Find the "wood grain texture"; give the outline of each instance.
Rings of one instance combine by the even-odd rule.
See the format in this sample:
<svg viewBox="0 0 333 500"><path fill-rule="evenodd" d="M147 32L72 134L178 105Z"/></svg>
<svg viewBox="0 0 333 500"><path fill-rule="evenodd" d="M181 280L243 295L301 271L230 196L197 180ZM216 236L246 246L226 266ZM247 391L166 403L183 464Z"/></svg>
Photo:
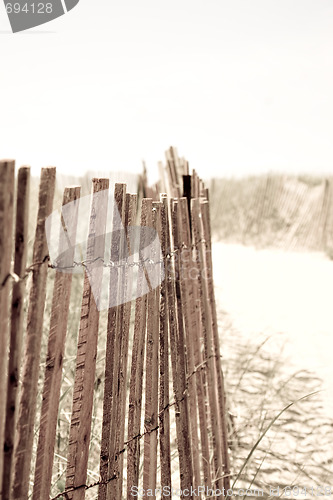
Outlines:
<svg viewBox="0 0 333 500"><path fill-rule="evenodd" d="M205 245L199 199L191 199L192 232L193 231L194 244L197 251L197 261L199 265L198 281L198 285L200 292L201 320L204 332L205 354L205 363L207 375L208 392L210 412L213 450L213 458L214 464L212 480L217 488L222 490L223 486L223 457L221 440L219 422L219 411L217 399L217 381L215 364L211 311L209 303L209 295L206 281L207 281L205 266Z"/></svg>
<svg viewBox="0 0 333 500"><path fill-rule="evenodd" d="M168 497L167 490L163 490L164 487L171 488L171 458L170 435L170 412L168 407L170 398L169 389L170 378L169 371L169 341L168 300L166 274L166 270L169 264L168 254L170 251L170 241L168 217L168 201L166 195L161 195L161 221L160 238L164 269L164 278L161 284L160 296L160 317L159 340L160 350L159 377L160 381L159 388L159 433L160 455L160 482L162 490L161 496L166 498Z"/></svg>
<svg viewBox="0 0 333 500"><path fill-rule="evenodd" d="M120 373L122 361L122 352L124 316L125 309L123 304L124 294L124 283L126 271L123 266L114 270L116 274L110 281L110 294L112 289L115 294L115 298L113 302L116 303L115 309L116 315L114 328L112 330L112 346L114 351L112 369L112 380L111 407L110 411L111 417L109 440L108 477L116 477L116 479L110 482L107 486L107 498L119 499L120 492L120 479L121 477L119 465L120 437L120 424L119 419L121 403L120 398ZM119 228L113 230L111 254L111 260L122 262L125 257L126 234L124 230L126 215L126 184L121 185L123 190L118 199L117 188L117 184L115 191L115 199L119 214L118 219L120 223ZM112 259L113 249L116 249L116 255Z"/></svg>
<svg viewBox="0 0 333 500"><path fill-rule="evenodd" d="M157 477L157 446L158 434L157 430L158 424L158 397L159 375L159 324L160 294L160 284L155 289L151 290L148 295L147 338L146 363L145 409L144 426L145 433L144 440L143 483L144 490L152 489L155 492ZM153 202L153 209L152 225L156 232L160 234L161 216L161 202ZM153 244L151 257L153 264L146 264L152 273L161 272L161 265L156 263L160 261L160 256L156 251Z"/></svg>
<svg viewBox="0 0 333 500"><path fill-rule="evenodd" d="M188 210L188 202L186 197L179 199L178 216L179 234L178 239L180 248L179 257L181 299L183 304L186 350L187 374L188 372L187 382L189 394L190 420L191 425L192 455L194 479L194 484L195 488L199 487L202 483L201 477L199 445L198 426L197 392L196 387L196 380L194 356L194 332L197 327L195 312L195 307L193 291L193 282L196 277L192 277L192 246Z"/></svg>
<svg viewBox="0 0 333 500"><path fill-rule="evenodd" d="M10 496L10 488L12 472L12 464L15 433L15 425L17 414L17 399L18 393L19 375L21 363L21 348L23 331L24 305L24 301L26 282L24 278L26 270L28 227L29 202L30 180L30 167L23 166L19 169L18 173L16 203L15 247L14 262L14 272L21 281L14 282L12 293L11 310L10 343L7 378L7 392L6 413L5 434L2 499L9 500Z"/></svg>
<svg viewBox="0 0 333 500"><path fill-rule="evenodd" d="M170 336L171 356L173 375L173 383L175 403L176 430L179 459L179 469L181 489L183 491L187 489L191 490L193 486L193 469L190 431L189 408L187 385L187 378L185 348L184 327L184 320L183 305L181 300L179 254L176 259L173 257L174 265L174 272L169 274L167 279L169 304ZM178 202L170 199L171 213L171 222L173 242L173 251L179 252L178 206Z"/></svg>
<svg viewBox="0 0 333 500"><path fill-rule="evenodd" d="M2 483L4 460L4 442L7 382L8 347L9 343L9 306L11 283L9 276L11 269L12 245L13 222L14 186L15 164L14 160L2 160L0 163L0 494L2 491Z"/></svg>
<svg viewBox="0 0 333 500"><path fill-rule="evenodd" d="M143 266L139 266L137 280L137 297L135 303L135 318L133 344L131 367L129 400L128 419L128 438L127 467L127 499L131 500L133 497L131 490L132 486L138 486L139 476L140 454L140 441L135 437L140 435L142 403L143 377L143 373L145 350L145 342L147 311L147 294L142 295L144 285L145 277ZM140 226L150 226L152 222L152 200L147 198L142 200ZM141 232L139 247L139 256L142 257L142 253L147 244L145 232Z"/></svg>
<svg viewBox="0 0 333 500"><path fill-rule="evenodd" d="M230 465L228 449L227 420L227 412L223 373L221 359L220 344L218 330L215 295L213 277L211 237L209 206L209 202L205 201L201 203L202 227L203 231L202 235L206 243L205 259L206 279L208 296L211 312L211 316L213 340L213 346L217 383L218 398L219 424L222 448L223 466L223 485L226 490L230 489Z"/></svg>
<svg viewBox="0 0 333 500"><path fill-rule="evenodd" d="M129 337L130 323L131 315L133 280L133 267L127 266L125 269L123 291L123 295L124 305L121 338L121 353L118 377L119 384L118 385L119 411L117 418L117 427L119 431L118 451L124 449L125 431L126 397L127 393L128 373ZM126 194L126 200L125 219L126 245L127 255L131 257L133 250L133 242L130 229L135 224L137 212L137 196L132 194ZM123 466L124 454L121 452L117 459L118 463L119 476L117 488L117 494L120 499L122 498L123 474Z"/></svg>
<svg viewBox="0 0 333 500"><path fill-rule="evenodd" d="M94 275L94 297L88 275L92 270L85 272L77 355L73 398L73 402L67 461L66 480L66 488L76 488L84 484L86 480L90 438L97 350L99 319L99 312L95 301L97 288L102 284L103 267L100 260L96 260L96 265L93 269ZM107 214L109 179L95 179L93 181L93 191L87 251L87 260L104 259L106 219ZM85 498L85 488L79 488L68 493L67 497L72 500L81 500ZM93 195L99 193L98 199Z"/></svg>
<svg viewBox="0 0 333 500"><path fill-rule="evenodd" d="M99 500L106 500L109 487L107 483L108 479L114 475L114 462L117 443L117 439L115 431L116 419L119 401L115 398L116 385L115 378L117 376L119 365L122 307L119 303L119 295L120 281L123 275L122 269L116 267L111 267L109 288L110 306L108 313L105 370L105 378L103 408L103 418L100 463L100 472L102 483L99 487L98 496ZM121 258L123 239L123 229L125 217L126 191L126 185L121 183L116 183L114 190L114 196L113 217L110 258L112 262L118 263ZM110 488L116 487L112 484Z"/></svg>
<svg viewBox="0 0 333 500"><path fill-rule="evenodd" d="M51 214L54 192L56 171L54 167L42 168L39 191L39 203L33 253L33 263L32 280L29 297L25 350L23 358L22 379L22 384L18 416L16 438L14 449L14 465L12 489L12 499L23 500L28 498L30 470L31 464L36 408L41 345L43 326L43 320L46 295L46 285L48 266L48 252L45 229L45 219Z"/></svg>
<svg viewBox="0 0 333 500"><path fill-rule="evenodd" d="M54 283L47 354L45 372L40 423L33 490L32 499L41 500L48 498L50 492L57 422L65 342L70 302L70 295L72 279L72 274L59 271L56 271ZM80 192L80 187L65 188L63 199L63 206L71 202L71 216L67 227L62 226L59 238L59 248L63 251L67 248L66 262L62 262L62 266L72 266L74 256ZM68 248L68 240L72 246Z"/></svg>

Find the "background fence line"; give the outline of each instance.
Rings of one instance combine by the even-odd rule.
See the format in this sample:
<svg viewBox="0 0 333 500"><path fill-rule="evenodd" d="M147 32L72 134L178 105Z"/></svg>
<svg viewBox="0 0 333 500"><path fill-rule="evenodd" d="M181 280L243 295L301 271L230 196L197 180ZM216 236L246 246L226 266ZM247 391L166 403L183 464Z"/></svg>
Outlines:
<svg viewBox="0 0 333 500"><path fill-rule="evenodd" d="M333 254L333 177L326 178L311 176L295 176L270 173L266 175L245 178L213 179L210 184L210 196L213 209L212 218L214 232L216 237L225 241L261 247L278 247L288 250L306 250L326 252L330 258Z"/></svg>
<svg viewBox="0 0 333 500"><path fill-rule="evenodd" d="M188 162L178 157L176 149L167 150L165 165L159 164L161 179L155 186L148 186L144 173L138 194L126 193L126 184L116 183L114 190L114 214L108 214L109 179L93 178L86 257L75 262L76 229L79 223L80 186L65 187L62 205L73 204L73 215L69 221L61 216L59 249L65 248L65 241L70 240L69 250L61 263L49 262L44 220L51 214L55 185L55 168L42 169L39 192L39 203L32 264L26 264L29 185L29 168L23 167L18 171L16 197L16 221L14 265L11 269L14 198L14 162L1 162L0 211L1 233L0 245L1 273L0 288L1 336L1 410L3 414L0 431L1 457L1 500L27 499L42 500L59 498L81 500L93 491L91 498L119 500L133 498L133 486L147 488L180 486L183 491L200 486L221 490L230 486L225 395L216 314L212 269L208 190L195 171L190 176ZM61 400L63 396L63 369L66 355L65 346L74 294L72 270L81 267L84 273L72 399L65 471L58 471L55 460ZM98 429L100 457L93 457L99 467L99 480L88 482L89 459L91 452L94 396L97 376L96 359L101 342L105 342L103 411ZM89 279L94 270L94 284L101 286L105 267L108 273L110 307L105 313L99 309L101 299ZM151 237L142 229L151 227L160 239L161 250L152 245L150 258L145 258L145 250L152 244ZM46 317L49 281L53 289L48 322ZM111 216L113 221L111 243L106 236L106 225ZM140 231L138 248L133 242L138 216ZM54 487L62 473L66 479L57 492ZM165 277L158 283L151 279L153 271ZM177 459L178 480L173 472L175 455ZM105 257L105 243L110 244L108 261ZM24 322L24 303L28 309ZM44 338L46 347L45 358L42 343ZM29 294L27 287L28 278L31 282ZM24 329L22 354L20 347ZM164 489L163 497L169 496Z"/></svg>

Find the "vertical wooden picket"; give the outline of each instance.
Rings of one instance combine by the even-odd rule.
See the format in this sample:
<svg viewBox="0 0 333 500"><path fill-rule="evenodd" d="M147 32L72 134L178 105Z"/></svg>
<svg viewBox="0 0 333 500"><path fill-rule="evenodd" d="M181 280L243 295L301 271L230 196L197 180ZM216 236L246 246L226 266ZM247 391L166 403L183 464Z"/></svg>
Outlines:
<svg viewBox="0 0 333 500"><path fill-rule="evenodd" d="M56 273L54 284L47 355L44 382L43 395L37 452L33 493L32 500L43 500L48 498L51 486L52 470L58 411L62 373L63 359L69 309L72 278L72 272L63 272L59 269ZM59 251L67 252L65 257L61 262L61 267L69 267L73 265L74 256L80 192L80 187L65 188L63 199L63 206L71 202L71 218L67 217L65 222L62 216L62 223L59 238Z"/></svg>
<svg viewBox="0 0 333 500"><path fill-rule="evenodd" d="M198 198L200 195L199 180L197 172L193 169L191 179L191 190L192 198Z"/></svg>
<svg viewBox="0 0 333 500"><path fill-rule="evenodd" d="M121 263L118 279L118 300L119 304L117 314L117 321L115 334L116 338L115 345L113 346L115 353L113 371L113 381L111 415L112 421L110 438L110 455L109 462L108 477L116 477L108 486L107 491L107 497L121 500L122 496L123 467L123 456L126 400L127 368L129 335L131 304L127 301L127 297L131 295L132 268L128 267L127 258L130 252L130 235L127 227L133 225L136 215L136 195L126 194L126 198L123 201L123 211L122 222L123 228L120 240L121 250L119 254L119 260Z"/></svg>
<svg viewBox="0 0 333 500"><path fill-rule="evenodd" d="M187 198L181 198L178 203L178 246L179 250L178 257L178 266L180 289L180 295L179 299L183 305L184 329L184 338L186 346L187 380L189 399L190 430L193 468L193 476L194 487L197 488L202 484L201 478L198 427L197 397L194 370L195 372L193 345L193 332L196 327L193 303L193 294L190 274L191 266L192 247L190 234L189 219L187 211ZM198 498L202 498L199 492Z"/></svg>
<svg viewBox="0 0 333 500"><path fill-rule="evenodd" d="M144 428L146 433L144 437L143 487L146 492L149 488L155 492L157 476L157 441L158 413L159 355L159 316L160 286L158 286L149 292L148 297L147 336L146 368L145 407ZM155 230L160 234L161 214L161 202L153 202L153 212L152 223ZM160 260L160 256L154 251L155 255L150 255L154 263L145 265L149 267L154 266L152 270L154 273L161 272L161 265L156 263Z"/></svg>
<svg viewBox="0 0 333 500"><path fill-rule="evenodd" d="M188 290L191 297L191 311L190 315L191 321L191 342L193 345L193 352L195 368L195 378L198 403L198 407L202 461L203 483L206 487L210 488L212 484L211 477L210 455L208 425L208 404L206 380L205 365L203 361L203 351L205 351L205 345L202 346L203 336L203 330L201 322L200 299L200 291L198 285L198 278L200 271L200 262L197 258L197 251L192 241L192 221L190 216L186 214L185 203L181 200L183 204L183 214L185 214L185 219L183 225L187 230L186 246L191 248L190 268L188 275ZM194 182L191 175L185 174L183 177L183 191L187 201L188 214L190 214L191 206L192 190L197 190L195 178ZM188 172L188 162L186 166ZM196 176L194 170L194 177Z"/></svg>
<svg viewBox="0 0 333 500"><path fill-rule="evenodd" d="M119 412L117 420L117 425L119 436L118 451L124 450L125 428L126 400L128 362L129 338L129 334L131 314L131 305L133 282L133 267L129 266L126 260L123 288L123 293L124 307L121 338L121 354L118 378L119 382ZM125 258L131 255L133 250L132 246L134 242L131 231L132 227L135 223L136 219L137 205L137 196L132 194L126 194L125 222L126 240ZM123 474L123 462L124 454L121 452L118 458L119 466L119 470L118 489L117 493L120 499L122 498Z"/></svg>
<svg viewBox="0 0 333 500"><path fill-rule="evenodd" d="M126 269L122 264L119 268L115 268L116 275L114 281L111 277L110 286L110 292L114 291L114 299L116 316L114 328L112 328L112 333L113 339L112 343L114 353L112 371L113 369L111 400L111 420L109 440L109 453L108 476L116 478L107 486L107 497L117 500L121 499L121 480L119 457L118 453L121 449L120 440L120 417L122 401L121 402L122 385L120 378L120 372L122 368L123 358L122 346L125 341L123 334L123 330L125 319L124 288L124 284L126 277ZM115 196L119 214L118 218L120 223L120 228L112 235L111 260L116 260L123 263L126 256L125 249L127 241L124 229L126 216L126 185L123 185L123 192L118 201L115 189ZM116 249L115 258L112 257L113 249Z"/></svg>
<svg viewBox="0 0 333 500"><path fill-rule="evenodd" d="M106 499L109 489L113 489L113 494L115 494L116 486L108 483L109 478L113 477L114 484L118 472L118 466L115 455L117 451L117 433L115 430L117 413L119 406L119 402L115 396L117 388L117 383L116 379L119 367L121 326L123 307L119 303L119 285L123 276L123 269L119 269L117 265L122 257L122 248L124 244L124 228L126 197L126 184L116 183L114 191L113 222L112 228L110 260L116 264L110 267L109 299L110 303L108 315L105 369L105 382L104 391L102 435L100 465L100 472L102 483L99 488L98 499L102 500Z"/></svg>
<svg viewBox="0 0 333 500"><path fill-rule="evenodd" d="M189 387L192 400L191 411L195 404L198 404L198 409L200 433L200 439L202 458L203 484L209 488L211 485L211 477L210 462L208 430L206 414L206 406L204 380L202 372L202 348L200 338L200 319L197 314L198 300L197 280L199 271L197 263L193 257L191 230L189 221L188 204L186 198L180 198L181 233L182 237L181 244L182 244L181 259L183 270L182 291L183 301L187 309L187 314L184 316L187 321L187 341L189 369ZM195 432L192 431L193 446L197 448ZM197 425L197 415L195 421L193 417L192 426ZM199 474L197 485L202 485ZM193 414L196 414L196 410L193 410ZM193 395L198 396L195 400ZM200 469L199 465L196 466Z"/></svg>
<svg viewBox="0 0 333 500"><path fill-rule="evenodd" d="M12 500L23 500L28 499L30 469L31 463L36 410L37 388L39 372L40 354L43 329L43 320L46 292L46 285L48 266L48 252L45 228L45 219L51 214L55 185L55 176L56 172L54 167L42 168L39 192L39 204L33 254L33 262L32 281L29 298L26 340L22 373L22 385L18 416L16 438L14 450L14 464L12 490Z"/></svg>
<svg viewBox="0 0 333 500"><path fill-rule="evenodd" d="M108 194L109 180L94 178L93 183L93 190L88 241L87 252L87 261L91 263L85 273L77 356L73 398L73 402L69 442L68 460L66 474L66 483L67 497L72 500L82 500L85 496L85 489L77 487L84 485L86 480L92 416L93 398L96 364L99 318L99 312L96 302L98 298L96 294L102 282L103 266L105 246L105 234L108 200ZM94 296L89 278L94 280Z"/></svg>
<svg viewBox="0 0 333 500"><path fill-rule="evenodd" d="M207 377L211 423L214 458L214 473L213 480L217 488L222 490L223 486L223 463L221 439L220 433L216 388L216 373L215 366L211 314L204 266L205 260L205 243L203 239L203 233L199 199L192 199L191 211L192 219L192 228L194 239L194 243L198 253L199 272L198 277L198 285L200 289L201 317L204 330L204 335Z"/></svg>
<svg viewBox="0 0 333 500"><path fill-rule="evenodd" d="M230 467L228 451L228 446L226 404L226 398L224 388L224 381L221 360L220 346L219 341L217 320L216 307L214 288L212 262L211 233L210 224L209 205L208 201L201 202L202 226L202 237L204 240L206 248L205 255L205 259L206 279L208 296L211 312L211 316L213 340L213 347L216 371L218 396L218 410L220 433L222 445L223 461L223 483L225 490L230 489Z"/></svg>
<svg viewBox="0 0 333 500"><path fill-rule="evenodd" d="M0 162L0 265L0 493L2 490L2 483L4 460L4 443L5 421L6 402L7 380L7 361L9 338L9 297L11 282L9 276L11 269L12 237L13 227L14 178L15 166L14 160L4 160Z"/></svg>
<svg viewBox="0 0 333 500"><path fill-rule="evenodd" d="M128 417L128 441L127 464L127 500L133 499L132 488L138 486L139 480L140 450L140 442L139 442L141 423L143 376L147 308L147 294L143 295L145 277L144 266L139 266L137 276L137 297L135 303L135 318L131 368L130 385ZM142 200L140 225L143 227L151 225L152 219L152 200L147 198ZM140 233L139 252L140 261L142 253L147 243L147 239L144 231Z"/></svg>
<svg viewBox="0 0 333 500"><path fill-rule="evenodd" d="M160 326L159 330L160 360L159 376L160 380L159 389L159 432L160 454L161 485L162 491L161 496L167 498L168 496L168 490L171 490L171 458L170 435L169 386L169 346L168 329L169 325L168 316L168 306L167 283L166 277L169 264L170 246L170 240L168 220L168 201L166 195L161 195L161 222L160 237L163 262L164 278L161 284L160 311Z"/></svg>
<svg viewBox="0 0 333 500"><path fill-rule="evenodd" d="M8 366L8 373L5 434L4 457L2 495L2 500L9 500L12 471L12 466L15 430L15 425L17 413L17 400L21 354L21 349L23 330L25 283L27 248L29 203L30 179L30 167L25 166L20 168L18 172L16 204L15 250L14 261L14 272L16 276L16 281L13 286L11 308L10 343Z"/></svg>
<svg viewBox="0 0 333 500"><path fill-rule="evenodd" d="M173 252L176 252L177 257L173 256L172 260L174 263L173 273L168 273L167 278L169 309L170 333L171 355L173 378L173 384L175 403L176 428L179 459L179 469L181 488L184 491L193 488L193 470L191 446L187 383L186 376L186 367L183 317L183 311L180 296L179 264L178 217L178 202L170 199L171 213L171 222L173 241ZM192 494L189 498L193 498Z"/></svg>

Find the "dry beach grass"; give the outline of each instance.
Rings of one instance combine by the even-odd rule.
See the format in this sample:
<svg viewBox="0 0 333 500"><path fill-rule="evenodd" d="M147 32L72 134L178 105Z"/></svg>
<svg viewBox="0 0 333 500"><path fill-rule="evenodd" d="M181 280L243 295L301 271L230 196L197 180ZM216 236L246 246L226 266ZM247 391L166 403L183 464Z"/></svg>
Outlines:
<svg viewBox="0 0 333 500"><path fill-rule="evenodd" d="M331 486L333 470L333 422L323 405L321 390L321 380L309 370L298 370L291 360L287 358L284 352L284 344L287 340L283 334L270 335L257 333L251 340L234 327L227 313L220 309L219 314L219 324L222 335L224 366L230 413L230 445L234 480L242 470L235 487L261 488L268 493L271 486L283 488L289 486L304 487ZM292 402L295 403L284 411L269 429L270 424L280 412ZM251 457L242 471L243 466L251 453ZM312 396L300 399L312 393Z"/></svg>

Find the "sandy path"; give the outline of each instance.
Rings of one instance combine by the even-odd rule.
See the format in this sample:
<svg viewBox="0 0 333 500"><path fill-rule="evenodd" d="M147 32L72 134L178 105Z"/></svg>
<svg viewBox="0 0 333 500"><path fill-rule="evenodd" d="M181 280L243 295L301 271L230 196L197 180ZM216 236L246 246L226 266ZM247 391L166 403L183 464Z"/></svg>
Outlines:
<svg viewBox="0 0 333 500"><path fill-rule="evenodd" d="M218 303L231 317L234 325L246 336L255 336L262 332L277 335L283 333L287 340L285 352L287 358L291 358L296 369L311 369L323 380L323 398L329 414L333 416L333 262L320 253L294 253L275 250L257 250L239 245L215 243L213 249L214 272Z"/></svg>

